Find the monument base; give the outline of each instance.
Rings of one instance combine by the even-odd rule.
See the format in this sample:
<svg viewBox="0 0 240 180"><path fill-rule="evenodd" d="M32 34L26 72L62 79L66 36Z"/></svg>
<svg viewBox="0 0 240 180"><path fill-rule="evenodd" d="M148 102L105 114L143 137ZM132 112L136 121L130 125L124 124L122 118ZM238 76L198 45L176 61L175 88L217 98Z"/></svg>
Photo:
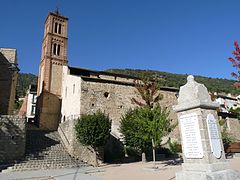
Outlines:
<svg viewBox="0 0 240 180"><path fill-rule="evenodd" d="M237 171L229 169L225 170L212 172L205 172L187 171L181 171L176 173L176 180L240 180L240 173Z"/></svg>

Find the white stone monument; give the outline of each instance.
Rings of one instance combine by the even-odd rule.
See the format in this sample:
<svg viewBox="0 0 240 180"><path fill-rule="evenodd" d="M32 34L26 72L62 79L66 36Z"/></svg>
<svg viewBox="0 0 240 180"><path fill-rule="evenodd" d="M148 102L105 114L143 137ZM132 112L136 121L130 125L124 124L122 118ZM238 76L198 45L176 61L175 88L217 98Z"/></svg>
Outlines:
<svg viewBox="0 0 240 180"><path fill-rule="evenodd" d="M240 180L240 172L229 169L229 165L225 158L225 155L221 137L220 129L218 121L218 117L216 109L220 106L218 105L220 104L212 102L209 94L206 87L202 84L197 83L191 74L187 79L187 84L186 84L180 88L179 96L177 105L173 107L173 110L177 112L182 144L183 156L184 163L182 165L182 171L177 173L176 174L176 179L179 180Z"/></svg>

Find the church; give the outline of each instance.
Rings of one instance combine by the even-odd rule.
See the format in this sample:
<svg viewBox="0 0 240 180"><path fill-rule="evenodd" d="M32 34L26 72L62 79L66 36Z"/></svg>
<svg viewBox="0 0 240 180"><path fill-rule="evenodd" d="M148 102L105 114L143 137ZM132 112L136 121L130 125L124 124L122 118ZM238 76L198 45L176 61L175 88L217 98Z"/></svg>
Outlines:
<svg viewBox="0 0 240 180"><path fill-rule="evenodd" d="M111 135L117 140L121 140L121 135L119 132L119 127L121 118L128 109L136 107L136 104L132 103L132 98L140 99L141 97L134 86L134 81L138 79L138 78L130 76L102 71L89 70L76 67L72 67L68 65L67 54L67 44L68 38L67 34L68 28L68 18L59 14L58 12L50 12L47 17L45 22L44 35L42 45L42 54L39 68L38 85L37 93L38 97L36 115L36 122L41 129L52 130L58 130L63 142L71 155L78 156L80 152L76 152L79 147L78 143L76 141L76 137L74 129L77 119L83 114L88 114L100 110L109 116L112 121ZM178 90L174 88L162 88L161 91L163 98L160 103L162 106L171 107L175 104L177 99L176 95ZM171 112L171 118L176 121L177 118L175 113ZM178 130L172 134L178 139L179 137Z"/></svg>

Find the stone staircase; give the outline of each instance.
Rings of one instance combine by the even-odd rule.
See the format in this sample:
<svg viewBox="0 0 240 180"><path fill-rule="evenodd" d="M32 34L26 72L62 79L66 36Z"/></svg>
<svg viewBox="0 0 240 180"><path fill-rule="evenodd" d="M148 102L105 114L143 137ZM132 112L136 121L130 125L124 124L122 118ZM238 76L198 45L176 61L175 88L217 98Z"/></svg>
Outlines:
<svg viewBox="0 0 240 180"><path fill-rule="evenodd" d="M53 132L48 131L32 130L28 130L27 135L26 149L26 153L25 157L21 160L13 162L0 166L0 171L2 168L2 172L17 171L35 170L44 169L54 169L65 168L82 167L89 166L80 160L72 158L67 152L64 147L61 143L59 135L57 131L51 131Z"/></svg>

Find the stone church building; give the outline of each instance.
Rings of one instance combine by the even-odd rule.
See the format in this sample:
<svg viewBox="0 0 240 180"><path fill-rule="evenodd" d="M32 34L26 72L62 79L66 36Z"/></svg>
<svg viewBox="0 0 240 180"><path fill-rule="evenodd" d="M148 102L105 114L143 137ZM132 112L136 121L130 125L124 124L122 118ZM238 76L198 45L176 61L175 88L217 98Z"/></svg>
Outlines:
<svg viewBox="0 0 240 180"><path fill-rule="evenodd" d="M112 121L112 136L119 140L121 137L119 131L119 126L121 117L129 108L133 108L137 105L132 102L133 97L140 99L140 96L137 92L133 82L138 78L120 74L116 74L107 72L84 69L76 67L69 67L67 59L67 44L68 38L67 34L68 28L68 18L57 13L50 12L47 17L45 23L44 34L42 46L42 52L39 70L38 83L38 99L36 116L39 127L43 129L54 130L58 130L66 147L71 155L79 156L79 145L76 141L74 127L77 119L82 114L95 112L99 109L108 114ZM163 99L160 103L164 106L171 107L176 101L176 97L177 89L171 88L162 88ZM176 116L172 111L171 117L176 120ZM176 137L180 138L177 134Z"/></svg>
<svg viewBox="0 0 240 180"><path fill-rule="evenodd" d="M81 114L88 114L100 110L108 114L112 121L111 136L115 141L122 141L119 129L121 118L129 108L133 108L137 105L132 101L132 97L141 101L141 97L134 86L134 82L138 78L125 75L79 68L69 66L67 58L68 24L68 18L59 14L58 12L50 12L47 17L45 22L44 35L42 45L42 52L39 70L37 95L38 95L36 115L36 120L38 125L41 129L52 130L58 130L62 141L70 154L91 163L93 155L91 151L77 142L75 131L75 125ZM172 106L177 103L178 88L161 88L160 93L164 96L160 103L161 106L168 107L170 111L170 117L175 123L177 119L176 113L172 111ZM231 119L231 133L239 139L239 130L240 125L238 119ZM178 128L176 128L170 135L171 139L180 143L180 137ZM110 143L108 149L110 149L109 154L114 153L119 148L114 147L114 143Z"/></svg>

